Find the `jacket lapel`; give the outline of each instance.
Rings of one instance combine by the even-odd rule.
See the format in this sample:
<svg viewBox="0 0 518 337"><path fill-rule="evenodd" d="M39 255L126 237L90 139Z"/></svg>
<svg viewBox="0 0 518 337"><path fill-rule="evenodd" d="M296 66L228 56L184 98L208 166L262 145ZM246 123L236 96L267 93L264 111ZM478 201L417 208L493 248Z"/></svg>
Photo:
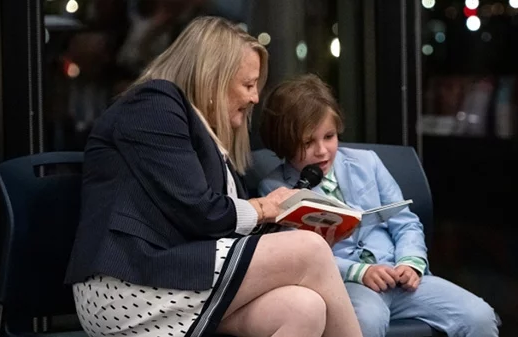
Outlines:
<svg viewBox="0 0 518 337"><path fill-rule="evenodd" d="M361 210L361 208L356 197L356 186L354 186L354 180L352 175L351 164L351 158L344 153L339 149L336 155L333 166L336 178L343 198L346 204L351 207L356 209ZM352 237L354 241L360 240L363 236L363 227L361 226L353 233Z"/></svg>

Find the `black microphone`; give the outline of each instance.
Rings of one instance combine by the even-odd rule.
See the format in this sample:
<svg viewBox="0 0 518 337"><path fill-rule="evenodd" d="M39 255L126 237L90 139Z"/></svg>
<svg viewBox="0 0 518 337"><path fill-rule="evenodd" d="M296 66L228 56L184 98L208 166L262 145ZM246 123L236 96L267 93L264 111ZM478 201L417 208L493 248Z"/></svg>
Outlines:
<svg viewBox="0 0 518 337"><path fill-rule="evenodd" d="M323 178L323 172L320 167L316 164L312 164L304 167L300 173L300 177L294 187L296 189L300 189L304 188L311 189L319 184Z"/></svg>

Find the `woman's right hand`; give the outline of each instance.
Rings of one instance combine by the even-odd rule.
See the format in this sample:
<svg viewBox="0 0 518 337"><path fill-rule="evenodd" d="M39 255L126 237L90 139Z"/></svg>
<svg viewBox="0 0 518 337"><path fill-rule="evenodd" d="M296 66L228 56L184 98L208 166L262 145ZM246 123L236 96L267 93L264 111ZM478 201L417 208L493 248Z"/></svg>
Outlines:
<svg viewBox="0 0 518 337"><path fill-rule="evenodd" d="M280 214L282 210L280 209L279 205L284 201L299 191L300 190L294 189L289 189L285 187L280 187L263 197L259 198L250 200L251 204L258 210L259 218L260 216L259 222L274 222L276 217ZM259 204L257 208L255 204Z"/></svg>

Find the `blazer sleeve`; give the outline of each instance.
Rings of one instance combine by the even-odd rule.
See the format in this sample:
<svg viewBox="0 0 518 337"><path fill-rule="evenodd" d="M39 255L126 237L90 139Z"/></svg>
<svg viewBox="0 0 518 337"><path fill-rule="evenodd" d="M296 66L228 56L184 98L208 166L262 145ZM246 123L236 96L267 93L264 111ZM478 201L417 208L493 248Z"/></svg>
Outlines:
<svg viewBox="0 0 518 337"><path fill-rule="evenodd" d="M401 258L411 256L418 257L424 259L428 265L427 256L427 249L425 244L423 226L416 214L407 207L397 214L391 217L387 222L389 232L394 242L395 248L395 258L396 264ZM381 204L384 205L403 200L403 196L400 187L379 158L372 150L371 152L374 158L376 179L379 191Z"/></svg>
<svg viewBox="0 0 518 337"><path fill-rule="evenodd" d="M258 186L258 194L263 197L267 195L274 190L280 187L289 187L287 184L279 180L273 179L269 177L266 178L262 180L261 180Z"/></svg>
<svg viewBox="0 0 518 337"><path fill-rule="evenodd" d="M180 96L178 91L171 92L152 87L147 87L139 92L121 107L123 111L114 126L114 142L133 174L152 200L174 226L186 237L202 239L223 237L235 232L237 218L235 206L230 197L213 191L207 181L197 153L193 147L192 139L194 135L190 134L189 121L187 114L188 102Z"/></svg>

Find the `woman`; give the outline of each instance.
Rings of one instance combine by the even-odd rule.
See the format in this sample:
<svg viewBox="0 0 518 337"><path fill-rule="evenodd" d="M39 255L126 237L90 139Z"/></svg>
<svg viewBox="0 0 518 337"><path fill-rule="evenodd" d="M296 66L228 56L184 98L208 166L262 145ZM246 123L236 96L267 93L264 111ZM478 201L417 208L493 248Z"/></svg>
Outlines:
<svg viewBox="0 0 518 337"><path fill-rule="evenodd" d="M259 224L270 221L279 214L279 204L294 192L283 187L262 198L248 200L238 174L244 172L248 162L249 147L247 119L266 80L267 52L255 39L224 19L211 17L203 17L194 20L168 49L154 60L131 88L98 119L89 137L85 152L82 215L68 270L66 281L73 284L76 305L83 327L90 336L110 335L171 336L208 336L215 332L241 336L361 336L359 326L329 247L320 237L312 233L296 232L250 235Z"/></svg>

